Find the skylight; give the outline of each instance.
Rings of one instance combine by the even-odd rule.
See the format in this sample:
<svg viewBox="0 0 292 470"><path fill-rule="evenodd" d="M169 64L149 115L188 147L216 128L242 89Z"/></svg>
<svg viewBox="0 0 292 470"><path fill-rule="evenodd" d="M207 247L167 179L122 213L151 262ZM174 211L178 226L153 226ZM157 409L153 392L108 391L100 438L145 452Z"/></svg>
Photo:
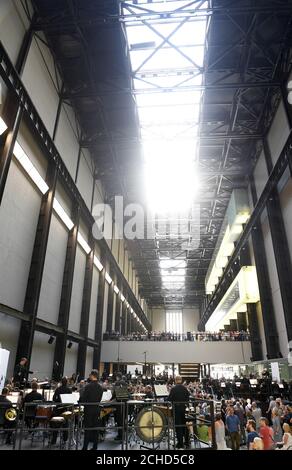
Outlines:
<svg viewBox="0 0 292 470"><path fill-rule="evenodd" d="M122 15L126 28L133 81L133 90L136 100L140 125L144 160L144 169L147 203L151 213L158 216L165 214L167 218L191 210L195 202L199 184L196 166L198 145L199 120L203 86L203 70L208 9L208 2L163 0L148 2L144 0L122 2ZM177 264L177 260L160 260L161 273L163 286L171 290L183 288L185 274L186 260L178 260L185 265L171 266L172 262Z"/></svg>

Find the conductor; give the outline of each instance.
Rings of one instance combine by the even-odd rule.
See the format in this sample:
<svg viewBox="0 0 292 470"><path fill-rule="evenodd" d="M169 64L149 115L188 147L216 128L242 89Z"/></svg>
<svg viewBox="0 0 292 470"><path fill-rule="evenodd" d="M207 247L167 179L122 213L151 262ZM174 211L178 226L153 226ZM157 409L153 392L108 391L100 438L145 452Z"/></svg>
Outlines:
<svg viewBox="0 0 292 470"><path fill-rule="evenodd" d="M84 434L84 442L82 450L87 450L89 443L92 442L93 444L92 450L96 450L98 442L98 430L94 429L98 427L100 411L98 405L102 398L103 390L101 386L98 382L98 370L92 370L89 377L90 382L85 387L83 391L82 395L80 399L80 403L84 403L84 426L85 429ZM90 403L87 406L86 403Z"/></svg>
<svg viewBox="0 0 292 470"><path fill-rule="evenodd" d="M19 364L16 365L15 370L13 382L15 383L15 385L19 386L22 388L25 386L28 376L29 373L33 373L34 372L28 370L28 360L25 356L20 360Z"/></svg>
<svg viewBox="0 0 292 470"><path fill-rule="evenodd" d="M185 440L185 447L188 448L189 444L188 431L186 426L185 411L186 406L189 401L189 393L182 383L182 376L176 376L175 381L175 386L171 390L168 399L173 405L175 425L176 430L177 442L177 449L183 449L184 445L183 440Z"/></svg>

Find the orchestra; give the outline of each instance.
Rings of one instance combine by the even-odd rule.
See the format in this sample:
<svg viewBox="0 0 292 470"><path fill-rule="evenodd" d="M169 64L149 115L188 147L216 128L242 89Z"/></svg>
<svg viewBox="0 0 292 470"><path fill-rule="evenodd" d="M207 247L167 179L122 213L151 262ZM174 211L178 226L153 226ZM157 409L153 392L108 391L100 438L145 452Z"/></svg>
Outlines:
<svg viewBox="0 0 292 470"><path fill-rule="evenodd" d="M117 433L108 433L107 438L125 445L130 445L131 440L139 439L142 443L161 442L166 435L166 430L172 430L172 444L178 448L189 447L191 438L195 435L199 441L205 428L210 442L212 419L215 423L215 413L220 412L223 422L225 419L227 402L231 399L237 401L246 399L246 410L256 413L253 407L255 402L261 403L261 408L269 418L269 405L272 395L279 400L291 400L291 383L286 382L276 383L266 372L260 377L234 377L233 380L217 379L206 376L201 380L185 381L179 376L173 377L166 374L158 376L125 376L119 372L111 376L104 373L100 378L98 371L93 370L87 380L79 380L74 374L70 379L64 377L58 382L39 382L35 379L26 383L22 391L19 386L25 376L16 375L13 381L4 388L0 397L0 423L5 431L6 443L13 444L14 432L18 421L25 423L28 434L44 429L48 430L49 446L55 445L59 436L60 447L66 445L70 431L74 442L85 450L92 444L94 450L105 437L106 430L113 428ZM219 410L214 408L212 418L210 406L222 399ZM150 427L144 423L154 422Z"/></svg>

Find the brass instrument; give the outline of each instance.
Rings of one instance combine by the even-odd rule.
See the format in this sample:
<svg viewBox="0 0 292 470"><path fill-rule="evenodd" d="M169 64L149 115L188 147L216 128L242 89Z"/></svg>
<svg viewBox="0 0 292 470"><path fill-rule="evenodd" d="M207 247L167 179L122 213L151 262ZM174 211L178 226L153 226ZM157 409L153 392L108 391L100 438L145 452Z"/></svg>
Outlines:
<svg viewBox="0 0 292 470"><path fill-rule="evenodd" d="M17 410L14 408L8 408L5 413L5 419L10 422L14 422L17 418Z"/></svg>
<svg viewBox="0 0 292 470"><path fill-rule="evenodd" d="M105 417L111 413L115 411L115 408L109 407L105 407L100 410L100 418L104 418Z"/></svg>

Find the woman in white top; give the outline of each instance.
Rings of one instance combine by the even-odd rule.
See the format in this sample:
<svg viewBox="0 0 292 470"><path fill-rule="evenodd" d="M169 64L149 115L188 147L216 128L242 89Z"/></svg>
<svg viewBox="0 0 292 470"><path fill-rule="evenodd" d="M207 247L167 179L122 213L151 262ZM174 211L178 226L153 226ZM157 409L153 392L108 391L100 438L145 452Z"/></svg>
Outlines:
<svg viewBox="0 0 292 470"><path fill-rule="evenodd" d="M283 447L281 447L281 450L292 450L292 437L290 427L288 423L284 423L282 428L284 432L282 441L283 445Z"/></svg>
<svg viewBox="0 0 292 470"><path fill-rule="evenodd" d="M226 445L225 436L225 427L224 423L221 418L221 414L219 412L215 417L215 433L217 448L217 450L226 450L228 449Z"/></svg>

